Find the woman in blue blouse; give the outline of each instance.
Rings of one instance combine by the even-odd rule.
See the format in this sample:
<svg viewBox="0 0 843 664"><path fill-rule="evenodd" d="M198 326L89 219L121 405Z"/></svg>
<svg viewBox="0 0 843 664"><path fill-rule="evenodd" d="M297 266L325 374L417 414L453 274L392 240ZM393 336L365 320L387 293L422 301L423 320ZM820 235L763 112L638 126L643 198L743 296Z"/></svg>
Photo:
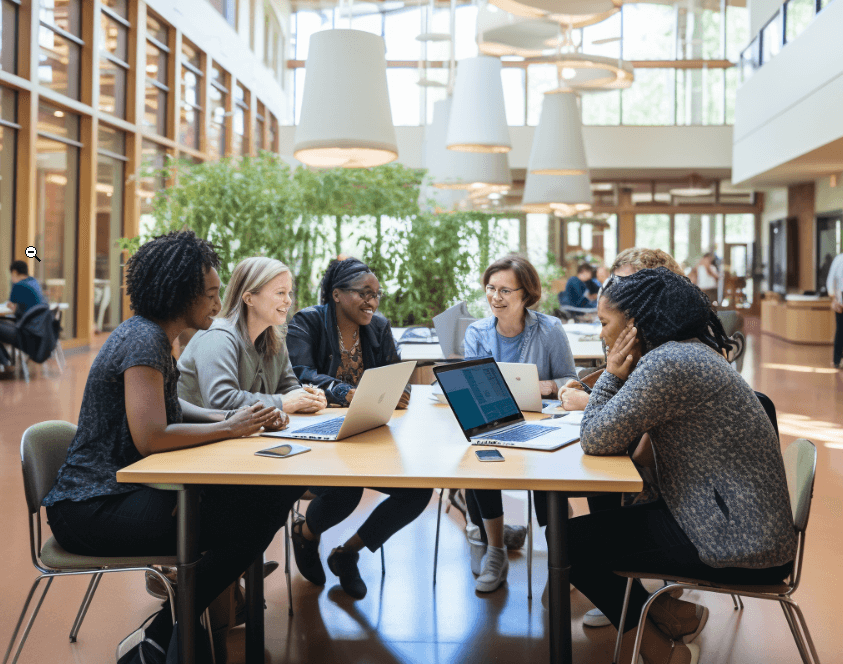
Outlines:
<svg viewBox="0 0 843 664"><path fill-rule="evenodd" d="M573 359L565 332L559 319L528 309L538 302L541 296L541 282L535 267L525 258L512 253L496 261L485 270L482 279L492 316L470 324L465 335L465 358L470 359L492 356L497 362L515 362L536 364L538 371L542 396L553 396L568 380L576 377ZM504 522L501 492L497 490L468 490L467 501L472 519L480 527L482 543L472 545L471 560L472 572L478 575L475 588L480 592L492 592L506 580L508 564L503 538ZM536 506L540 524L546 525L546 510L543 495L537 494Z"/></svg>

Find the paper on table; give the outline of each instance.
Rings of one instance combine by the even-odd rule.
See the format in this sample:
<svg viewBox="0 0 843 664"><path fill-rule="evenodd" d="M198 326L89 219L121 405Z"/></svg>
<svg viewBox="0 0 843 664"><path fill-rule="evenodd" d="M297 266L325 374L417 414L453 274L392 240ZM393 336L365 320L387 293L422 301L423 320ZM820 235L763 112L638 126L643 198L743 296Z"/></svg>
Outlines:
<svg viewBox="0 0 843 664"><path fill-rule="evenodd" d="M571 424L579 426L582 422L584 411L571 411L564 416L558 419L559 421L567 424Z"/></svg>

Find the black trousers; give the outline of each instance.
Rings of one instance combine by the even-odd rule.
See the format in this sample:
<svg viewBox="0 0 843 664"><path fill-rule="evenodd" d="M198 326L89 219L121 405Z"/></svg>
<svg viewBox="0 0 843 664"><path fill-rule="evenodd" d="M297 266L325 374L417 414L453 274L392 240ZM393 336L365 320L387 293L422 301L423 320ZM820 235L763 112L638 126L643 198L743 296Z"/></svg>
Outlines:
<svg viewBox="0 0 843 664"><path fill-rule="evenodd" d="M5 365L11 364L11 359L3 345L9 345L13 347L17 347L17 334L15 326L12 321L4 320L0 320L0 364Z"/></svg>
<svg viewBox="0 0 843 664"><path fill-rule="evenodd" d="M202 487L199 528L199 545L204 554L196 567L196 605L197 617L263 553L285 521L291 507L304 491L305 487L217 486ZM85 555L112 556L173 555L176 551L176 492L145 488L130 493L101 497L81 502L63 501L47 508L48 520L55 538L66 551Z"/></svg>
<svg viewBox="0 0 843 664"><path fill-rule="evenodd" d="M357 532L366 547L373 552L382 546L390 537L420 516L428 504L433 493L432 489L375 488L375 490L388 495L387 499L378 504ZM307 526L312 533L320 535L350 516L361 500L364 488L350 487L311 487L310 492L317 496L308 506L306 516Z"/></svg>
<svg viewBox="0 0 843 664"><path fill-rule="evenodd" d="M843 313L835 313L836 323L836 329L833 348L833 362L838 365L843 359Z"/></svg>
<svg viewBox="0 0 843 664"><path fill-rule="evenodd" d="M791 573L792 563L777 567L761 569L711 567L701 561L696 549L671 514L662 499L652 503L602 511L568 520L568 547L571 583L594 603L610 620L615 627L619 626L627 579L614 575L613 570L650 572L736 584L778 584ZM640 582L634 581L624 632L637 625L641 610L649 595Z"/></svg>

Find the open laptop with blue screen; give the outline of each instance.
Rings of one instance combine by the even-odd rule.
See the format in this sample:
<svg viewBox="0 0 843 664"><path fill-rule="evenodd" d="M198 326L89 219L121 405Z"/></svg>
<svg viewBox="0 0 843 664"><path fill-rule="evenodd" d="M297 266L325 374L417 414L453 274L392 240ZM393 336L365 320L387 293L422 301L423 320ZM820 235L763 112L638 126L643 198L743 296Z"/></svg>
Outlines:
<svg viewBox="0 0 843 664"><path fill-rule="evenodd" d="M453 412L469 442L476 445L506 446L551 451L577 441L580 434L579 426L563 423L559 420L550 420L535 424L526 422L495 360L491 357L434 367L434 372Z"/></svg>

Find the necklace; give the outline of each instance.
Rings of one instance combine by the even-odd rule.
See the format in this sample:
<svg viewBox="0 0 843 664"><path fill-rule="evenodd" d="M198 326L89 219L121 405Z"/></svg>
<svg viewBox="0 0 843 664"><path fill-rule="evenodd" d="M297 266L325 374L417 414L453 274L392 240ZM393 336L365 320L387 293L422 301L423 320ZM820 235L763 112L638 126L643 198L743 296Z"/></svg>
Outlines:
<svg viewBox="0 0 843 664"><path fill-rule="evenodd" d="M347 354L352 354L359 345L359 330L355 330L353 334L354 342L350 350L345 348L343 340L343 336L338 324L337 327L340 348L342 353Z"/></svg>

